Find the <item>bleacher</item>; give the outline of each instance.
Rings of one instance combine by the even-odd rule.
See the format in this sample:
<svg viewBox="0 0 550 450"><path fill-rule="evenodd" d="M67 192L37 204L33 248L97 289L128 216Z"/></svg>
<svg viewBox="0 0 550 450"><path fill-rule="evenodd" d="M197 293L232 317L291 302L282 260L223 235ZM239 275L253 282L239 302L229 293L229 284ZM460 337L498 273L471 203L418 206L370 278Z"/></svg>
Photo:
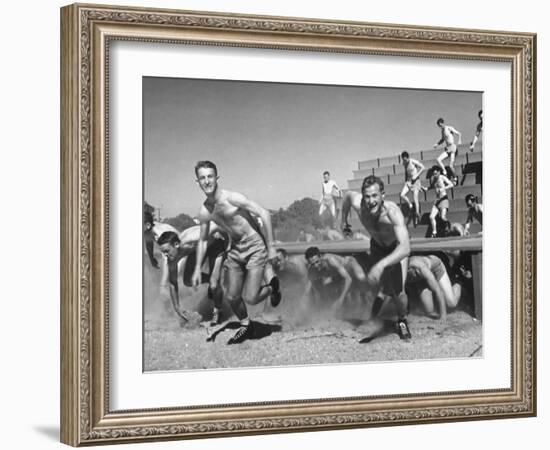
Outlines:
<svg viewBox="0 0 550 450"><path fill-rule="evenodd" d="M467 194L475 194L482 204L482 157L481 140L477 144L472 153L469 149L469 144L459 145L454 167L455 172L459 179L458 185L447 192L450 202L448 221L464 224L467 216L467 207L464 199ZM353 171L353 178L348 181L348 190L359 191L364 178L369 175L379 176L385 184L385 199L392 201L400 205L404 213L408 212L399 195L404 185L404 169L399 152L396 156L362 161L358 161L358 170ZM408 224L409 232L411 237L428 237L431 231L429 216L435 197L435 191L431 189L426 192L419 193L421 219L417 227L413 227L412 219ZM429 182L424 175L433 166L437 164L436 158L443 152L442 148L416 152L409 152L411 158L418 160L426 167L426 171L421 175L422 185L428 188ZM350 224L355 231L363 228L354 212L350 218ZM474 222L469 229L472 234L481 231L480 223ZM410 191L407 195L412 204L413 197ZM445 159L444 164L448 165L449 159Z"/></svg>

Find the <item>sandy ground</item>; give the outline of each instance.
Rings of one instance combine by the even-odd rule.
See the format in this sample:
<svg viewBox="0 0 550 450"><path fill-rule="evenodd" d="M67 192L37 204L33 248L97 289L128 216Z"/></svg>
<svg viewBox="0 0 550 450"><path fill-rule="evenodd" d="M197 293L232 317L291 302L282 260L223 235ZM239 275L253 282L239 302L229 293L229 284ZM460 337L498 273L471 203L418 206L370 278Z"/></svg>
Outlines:
<svg viewBox="0 0 550 450"><path fill-rule="evenodd" d="M296 286L283 287L283 300L277 308L272 308L267 302L248 309L252 318L254 333L251 338L237 345L227 345L227 340L234 334L238 324L236 320L228 323L227 328L221 331L212 342L207 342L208 330L203 320L209 318L211 306L206 296L206 287L202 286L198 291L183 288L180 294L182 305L187 309L195 312L188 323L182 324L173 311L169 299L160 297L158 287L159 272L147 265L145 270L144 317L144 371L201 369L318 364L451 358L483 357L481 323L464 311L458 310L449 314L445 323L412 313L407 317L413 338L409 341L402 341L394 331L391 310L383 314L388 320L380 324L383 328L380 336L367 343L359 343L363 338L371 333L373 324L367 321L357 320L357 312L352 310L341 312L337 318L327 313L314 312L305 310ZM231 314L227 310L225 319Z"/></svg>

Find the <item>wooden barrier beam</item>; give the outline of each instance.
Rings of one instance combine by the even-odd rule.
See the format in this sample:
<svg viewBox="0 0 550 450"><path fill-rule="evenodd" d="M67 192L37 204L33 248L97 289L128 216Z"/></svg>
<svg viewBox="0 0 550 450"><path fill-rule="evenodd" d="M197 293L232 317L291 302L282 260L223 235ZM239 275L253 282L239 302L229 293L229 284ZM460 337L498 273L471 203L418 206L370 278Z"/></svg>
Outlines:
<svg viewBox="0 0 550 450"><path fill-rule="evenodd" d="M439 238L414 238L410 240L411 252L425 252L448 251L458 250L463 251L482 252L482 238L479 234L475 236ZM371 243L367 240L357 240L345 239L337 241L316 241L308 243L302 242L286 242L275 245L278 248L283 248L290 254L304 254L307 247L316 246L323 252L338 253L356 253L368 251Z"/></svg>
<svg viewBox="0 0 550 450"><path fill-rule="evenodd" d="M411 253L419 253L445 251L465 251L471 254L472 267L474 306L474 312L475 316L478 320L482 320L482 235L475 235L475 236L441 238L416 238L410 240L411 249ZM323 252L342 254L359 253L368 251L371 243L367 240L354 240L346 239L338 241L319 241L307 243L303 242L277 244L276 248L283 248L290 254L304 254L307 248L313 246L317 247Z"/></svg>

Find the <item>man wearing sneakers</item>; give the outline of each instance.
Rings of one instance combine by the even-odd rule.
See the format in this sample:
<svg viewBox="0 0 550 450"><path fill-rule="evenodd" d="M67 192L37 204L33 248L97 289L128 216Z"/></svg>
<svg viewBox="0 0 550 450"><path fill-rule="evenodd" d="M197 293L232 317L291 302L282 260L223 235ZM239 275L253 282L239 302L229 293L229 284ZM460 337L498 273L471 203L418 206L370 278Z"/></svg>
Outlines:
<svg viewBox="0 0 550 450"><path fill-rule="evenodd" d="M401 339L410 339L411 335L406 319L408 302L405 292L405 283L410 246L409 237L402 212L395 203L384 200L384 184L380 178L371 175L365 178L362 183L361 194L349 191L344 198L342 213L342 229L350 227L347 221L351 207L357 212L361 222L371 237L370 246L370 257L372 265L367 275L367 281L374 293L380 292L390 297L395 304L397 313L396 329Z"/></svg>
<svg viewBox="0 0 550 450"><path fill-rule="evenodd" d="M408 210L413 212L413 224L416 228L420 218L419 193L422 188L420 176L425 169L425 166L420 162L415 159L410 158L408 152L404 151L401 155L402 160L405 171L405 184L400 194L401 199L408 204ZM407 195L409 191L413 191L414 211L413 209L413 205L408 198Z"/></svg>
<svg viewBox="0 0 550 450"><path fill-rule="evenodd" d="M247 310L246 304L255 304L261 301L260 290L266 263L276 257L270 213L262 207L242 194L219 188L217 167L211 161L199 161L195 167L196 180L206 197L198 216L200 224L200 237L197 247L197 259L193 276L193 285L198 286L201 281L201 266L206 253L210 221L215 223L228 234L231 240L231 247L227 255L226 265L228 278L227 299L241 326L227 344L240 343L251 335L252 329ZM273 277L269 284L274 294L279 294L278 277ZM267 236L264 238L254 217L260 217ZM272 303L275 307L280 299L280 295L273 295Z"/></svg>
<svg viewBox="0 0 550 450"><path fill-rule="evenodd" d="M443 175L447 176L447 173L443 161L448 157L450 157L449 167L450 171L449 177L453 180L454 184L458 184L458 177L456 177L454 170L454 163L457 152L457 146L454 142L454 136L458 136L458 145L461 145L461 133L450 125L446 125L443 118L439 118L436 123L441 130L441 139L433 146L435 148L444 143L445 145L445 150L437 159L437 161L442 170Z"/></svg>
<svg viewBox="0 0 550 450"><path fill-rule="evenodd" d="M432 233L431 237L437 237L437 226L436 217L439 215L444 224L447 222L447 212L449 208L449 199L446 190L453 187L453 185L447 177L441 173L441 170L439 166L433 166L431 170L432 174L431 185L435 190L436 194L436 198L432 207L430 214L430 220L432 229Z"/></svg>

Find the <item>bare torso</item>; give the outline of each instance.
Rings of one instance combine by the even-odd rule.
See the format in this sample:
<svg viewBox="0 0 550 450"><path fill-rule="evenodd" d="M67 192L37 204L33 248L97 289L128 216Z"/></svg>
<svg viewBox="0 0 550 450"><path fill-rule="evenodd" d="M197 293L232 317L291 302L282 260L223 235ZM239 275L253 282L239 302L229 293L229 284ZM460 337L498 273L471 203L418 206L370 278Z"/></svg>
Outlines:
<svg viewBox="0 0 550 450"><path fill-rule="evenodd" d="M397 240L395 233L394 224L388 215L389 211L399 209L395 203L390 201L384 201L380 208L380 213L375 215L370 213L367 208L362 206L360 194L352 199L352 206L358 214L362 224L371 237L373 239L379 244L386 247L393 245Z"/></svg>
<svg viewBox="0 0 550 450"><path fill-rule="evenodd" d="M230 200L233 193L230 191L220 189L215 200L206 199L202 207L199 216L200 222L212 221L216 224L230 236L233 241L238 242L256 233L261 235L258 223L249 212L232 204Z"/></svg>
<svg viewBox="0 0 550 450"><path fill-rule="evenodd" d="M406 179L407 181L411 181L418 177L418 171L416 166L412 159L411 158L405 166Z"/></svg>
<svg viewBox="0 0 550 450"><path fill-rule="evenodd" d="M444 175L439 175L437 179L434 181L433 186L436 193L437 199L439 199L445 196L446 194L446 190L451 183L450 182Z"/></svg>
<svg viewBox="0 0 550 450"><path fill-rule="evenodd" d="M442 135L442 139L443 139L446 145L450 145L454 144L454 136L451 130L452 128L448 126L445 125L441 130Z"/></svg>
<svg viewBox="0 0 550 450"><path fill-rule="evenodd" d="M481 225L482 223L483 209L481 204L476 204L476 205L469 209L470 216L471 218L475 218Z"/></svg>
<svg viewBox="0 0 550 450"><path fill-rule="evenodd" d="M341 266L345 268L347 262L345 258L339 255L333 254L324 254L321 258L322 261L320 270L313 267L309 267L309 274L313 276L313 278L321 279L323 284L326 284L341 278L341 277L337 269L337 267Z"/></svg>

